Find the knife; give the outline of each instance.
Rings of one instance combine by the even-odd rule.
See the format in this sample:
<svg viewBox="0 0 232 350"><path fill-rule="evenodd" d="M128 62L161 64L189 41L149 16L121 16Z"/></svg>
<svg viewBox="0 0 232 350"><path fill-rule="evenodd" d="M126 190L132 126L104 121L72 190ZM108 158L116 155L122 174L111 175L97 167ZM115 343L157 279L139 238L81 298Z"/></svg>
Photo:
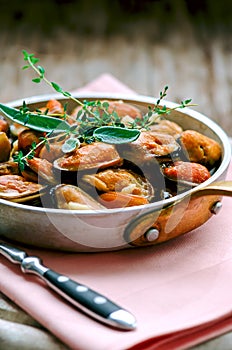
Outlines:
<svg viewBox="0 0 232 350"><path fill-rule="evenodd" d="M39 257L34 256L30 256L24 251L7 244L8 243L0 243L0 253L13 263L20 264L22 272L27 273L32 273L40 277L54 290L60 295L85 313L99 321L109 326L123 330L134 330L136 327L136 319L130 312L119 306L105 296L97 292L85 285L77 282L64 275L58 273L44 265Z"/></svg>

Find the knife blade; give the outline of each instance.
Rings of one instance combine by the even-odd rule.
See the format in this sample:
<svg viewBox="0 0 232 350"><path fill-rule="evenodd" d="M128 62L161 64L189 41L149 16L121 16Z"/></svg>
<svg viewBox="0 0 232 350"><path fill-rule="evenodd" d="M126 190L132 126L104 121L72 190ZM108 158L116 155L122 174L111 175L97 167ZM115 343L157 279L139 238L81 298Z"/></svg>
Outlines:
<svg viewBox="0 0 232 350"><path fill-rule="evenodd" d="M40 258L36 256L30 256L24 251L5 243L0 243L0 253L13 263L20 265L22 272L35 274L44 280L50 288L51 288L64 298L86 314L99 321L109 326L122 330L133 330L136 328L137 324L135 317L128 311L115 303L103 295L83 284L71 279L67 276L61 274L45 266Z"/></svg>

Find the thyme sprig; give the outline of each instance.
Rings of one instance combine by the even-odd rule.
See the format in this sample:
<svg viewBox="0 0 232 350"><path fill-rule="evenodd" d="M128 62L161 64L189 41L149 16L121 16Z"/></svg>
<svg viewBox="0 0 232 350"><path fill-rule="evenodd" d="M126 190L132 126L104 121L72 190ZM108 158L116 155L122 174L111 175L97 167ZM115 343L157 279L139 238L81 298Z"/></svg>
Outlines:
<svg viewBox="0 0 232 350"><path fill-rule="evenodd" d="M183 101L178 105L172 108L168 108L165 104L160 105L161 101L167 96L168 85L160 92L159 97L153 107L148 106L148 112L141 117L136 118L131 122L127 122L127 125L123 124L115 110L109 112L109 103L106 101L91 101L87 100L81 101L69 92L64 90L60 85L48 79L44 67L38 64L40 60L33 53L29 53L23 49L23 57L27 64L23 66L24 70L32 67L37 76L31 80L37 84L43 81L56 91L65 97L75 102L80 108L76 116L73 120L75 124L71 125L67 122L67 118L71 118L67 112L67 103L63 105L64 110L64 114L50 114L48 110L44 111L37 110L35 113L31 112L24 101L22 107L18 109L12 108L6 105L0 104L0 109L5 115L9 119L32 129L47 133L37 145L33 143L30 151L25 155L20 151L13 157L18 163L21 170L23 170L27 164L27 160L34 157L36 149L44 144L49 149L49 140L63 136L65 140L62 146L62 151L66 153L70 152L79 147L81 142L90 143L97 141L116 144L126 143L135 141L139 136L141 131L150 129L150 126L157 123L159 119L164 117L173 110L196 105L191 103L192 99L187 99ZM56 135L51 137L52 134Z"/></svg>
<svg viewBox="0 0 232 350"><path fill-rule="evenodd" d="M63 90L61 86L54 82L48 80L46 76L45 75L45 68L40 65L36 65L40 60L41 59L35 57L34 53L29 53L25 50L22 51L24 57L24 61L28 62L28 64L23 66L23 70L30 68L30 67L37 73L38 77L31 79L35 83L39 83L42 81L44 81L56 91L60 93L65 97L67 97L71 99L83 107L84 107L84 104L79 100L74 97L68 92Z"/></svg>
<svg viewBox="0 0 232 350"><path fill-rule="evenodd" d="M73 96L70 92L64 91L62 87L56 83L50 81L46 78L44 66L36 65L39 61L39 58L36 58L33 53L29 54L26 50L23 50L24 60L28 62L28 64L22 68L26 69L30 67L37 73L38 77L32 79L33 82L38 83L44 81L58 92L74 101L82 107L78 113L76 119L78 122L80 129L84 134L86 130L93 130L100 127L106 126L125 127L121 122L119 117L115 111L111 113L108 112L109 105L105 100L104 102L98 101L81 101ZM183 101L175 107L167 109L166 105L160 106L161 100L163 100L167 95L168 86L166 85L163 90L159 92L159 97L154 106L155 107L148 106L148 112L141 118L139 117L135 118L133 122L128 123L130 129L149 130L151 125L157 123L159 118L168 114L173 110L186 107L195 106L195 104L191 104L192 99L187 99Z"/></svg>
<svg viewBox="0 0 232 350"><path fill-rule="evenodd" d="M83 111L93 116L96 122L98 127L103 126L101 125L107 126L103 121L103 119L106 123L106 118L102 118L99 112L100 110L104 113L104 117L107 117L107 121L109 126L109 121L111 121L111 125L116 125L118 117L113 113L108 113L108 105L106 102L96 101L85 101L83 102L72 95L70 92L66 91L58 84L49 80L45 75L45 68L40 65L36 64L41 60L35 57L34 53L29 53L25 50L23 50L24 61L29 63L22 68L27 69L31 67L36 73L39 76L31 80L35 83L39 83L43 81L53 88L55 91L72 100L82 107L82 110L79 116L79 118Z"/></svg>
<svg viewBox="0 0 232 350"><path fill-rule="evenodd" d="M165 104L161 106L160 104L161 102L167 95L168 86L165 86L163 90L160 93L159 97L153 107L149 106L148 107L148 112L144 115L142 119L137 117L134 121L130 123L131 127L134 128L138 127L139 129L148 130L149 130L152 125L157 123L159 119L171 113L171 111L178 109L182 109L188 107L196 106L196 104L191 103L193 99L187 99L182 101L176 106L171 108L167 108Z"/></svg>
<svg viewBox="0 0 232 350"><path fill-rule="evenodd" d="M93 142L97 140L106 140L103 142L110 142L111 138L113 143L125 143L134 141L140 135L139 127L130 127L130 129L136 129L136 132L133 130L125 132L121 130L126 126L122 124L119 117L115 111L109 112L109 103L105 101L90 101L84 100L83 102L76 98L71 93L64 90L61 86L54 82L48 80L48 79L45 75L45 68L38 64L39 60L33 53L31 54L24 50L23 51L24 60L29 63L22 68L25 69L32 68L37 73L38 77L31 79L35 83L39 83L43 81L52 87L55 91L60 93L64 96L76 102L81 108L77 114L75 121L77 123L78 131L75 136L71 135L71 140L66 141L67 145L62 148L66 151L69 150L73 147L79 145L78 141L74 140L78 138L78 133L81 140L87 143ZM61 116L65 121L67 114ZM110 127L102 129L103 134L102 135L100 127ZM115 133L116 131L119 137L115 138ZM94 133L97 128L99 132ZM106 133L108 134L106 138Z"/></svg>

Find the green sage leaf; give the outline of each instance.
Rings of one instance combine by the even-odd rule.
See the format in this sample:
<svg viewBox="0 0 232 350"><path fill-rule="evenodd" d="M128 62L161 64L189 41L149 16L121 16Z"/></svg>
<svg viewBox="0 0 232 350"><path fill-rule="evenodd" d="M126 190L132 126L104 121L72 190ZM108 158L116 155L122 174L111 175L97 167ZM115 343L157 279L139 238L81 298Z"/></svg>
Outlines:
<svg viewBox="0 0 232 350"><path fill-rule="evenodd" d="M57 118L46 116L41 114L27 113L26 114L21 112L17 109L8 106L3 104L0 104L0 111L9 119L22 125L24 125L30 128L38 131L47 132L65 132L70 131L70 125L65 121L61 120Z"/></svg>
<svg viewBox="0 0 232 350"><path fill-rule="evenodd" d="M62 150L64 153L68 153L73 151L80 146L80 142L79 139L71 137L72 138L67 139L63 145L62 146Z"/></svg>
<svg viewBox="0 0 232 350"><path fill-rule="evenodd" d="M99 140L106 143L113 144L120 144L132 142L136 140L139 136L140 135L140 131L136 129L130 129L119 127L108 126L104 126L99 128L98 128L93 132L93 136Z"/></svg>

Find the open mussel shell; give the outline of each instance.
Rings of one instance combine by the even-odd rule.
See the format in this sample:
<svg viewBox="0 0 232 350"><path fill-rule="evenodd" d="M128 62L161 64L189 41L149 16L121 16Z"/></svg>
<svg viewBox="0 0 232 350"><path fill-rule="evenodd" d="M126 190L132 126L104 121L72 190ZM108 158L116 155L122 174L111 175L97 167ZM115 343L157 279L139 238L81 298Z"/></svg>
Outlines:
<svg viewBox="0 0 232 350"><path fill-rule="evenodd" d="M108 167L122 164L122 160L118 153L116 149L113 145L96 142L98 143L93 143L81 147L72 152L67 154L60 158L56 159L53 163L53 172L55 177L59 183L78 185L78 182L85 172L95 172L99 169L103 169Z"/></svg>
<svg viewBox="0 0 232 350"><path fill-rule="evenodd" d="M181 179L173 179L166 176L164 176L166 180L167 185L167 187L169 183L170 185L170 187L174 187L174 185L177 189L178 186L179 190L181 188L185 189L183 188L189 188L187 189L193 188L200 185L198 184L200 183L196 183L194 182L188 181Z"/></svg>
<svg viewBox="0 0 232 350"><path fill-rule="evenodd" d="M154 161L160 162L166 159L170 159L177 156L181 150L180 146L173 136L169 135L160 134L156 132L143 131L137 140L130 143L117 146L118 151L120 155L123 159L127 159L136 164L145 165L143 164L148 164Z"/></svg>
<svg viewBox="0 0 232 350"><path fill-rule="evenodd" d="M176 186L181 187L193 188L206 181L211 177L210 171L203 165L198 163L182 161L177 161L170 164L167 163L162 165L162 171L165 178L167 180L171 183L176 183Z"/></svg>
<svg viewBox="0 0 232 350"><path fill-rule="evenodd" d="M3 175L0 179L1 179L0 188L0 199L6 199L6 200L18 203L23 203L31 201L37 198L40 198L46 191L46 185L43 185L27 181L22 177L18 175ZM3 180L5 180L5 181L3 185Z"/></svg>
<svg viewBox="0 0 232 350"><path fill-rule="evenodd" d="M142 175L134 172L129 169L119 168L110 168L105 170L100 171L94 174L87 174L83 175L82 181L87 183L92 186L96 188L96 190L103 193L110 192L120 192L124 194L136 195L151 200L154 195L154 189L148 179Z"/></svg>
<svg viewBox="0 0 232 350"><path fill-rule="evenodd" d="M63 171L69 171L74 172L84 170L103 168L120 164L123 162L117 151L115 147L112 145L100 142L95 142L81 147L72 152L67 154L60 158L56 159L53 163L54 168Z"/></svg>
<svg viewBox="0 0 232 350"><path fill-rule="evenodd" d="M21 203L26 203L36 205L37 203L40 204L41 200L40 202L41 197L45 195L45 191L43 188L43 190L35 194L31 195L27 195L24 197L19 197L8 199L10 198L4 198L6 199L12 201L10 202Z"/></svg>
<svg viewBox="0 0 232 350"><path fill-rule="evenodd" d="M96 210L105 209L105 207L99 203L80 188L76 186L67 184L61 184L52 188L50 191L54 205L59 209L80 210Z"/></svg>

